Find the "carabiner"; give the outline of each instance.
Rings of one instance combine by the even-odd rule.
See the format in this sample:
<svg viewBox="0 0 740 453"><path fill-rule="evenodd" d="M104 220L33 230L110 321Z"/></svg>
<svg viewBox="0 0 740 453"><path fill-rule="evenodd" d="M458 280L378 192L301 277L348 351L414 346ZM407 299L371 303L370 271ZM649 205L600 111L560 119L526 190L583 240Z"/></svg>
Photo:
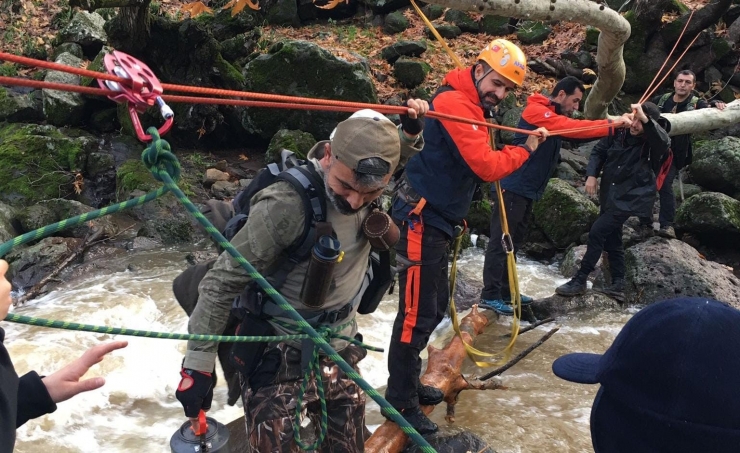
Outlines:
<svg viewBox="0 0 740 453"><path fill-rule="evenodd" d="M502 234L501 241L502 246L504 250L506 253L510 253L514 252L514 246L513 241L510 234L506 233Z"/></svg>
<svg viewBox="0 0 740 453"><path fill-rule="evenodd" d="M105 55L104 60L104 65L107 72L127 80L126 84L101 79L97 80L101 88L112 90L118 93L107 97L118 103L127 103L127 107L138 139L144 142L153 140L151 135L145 133L138 116L152 106L157 105L165 122L157 131L162 135L169 131L173 123L174 113L168 105L162 100L161 95L163 91L161 84L148 66L142 62L120 51L114 51Z"/></svg>

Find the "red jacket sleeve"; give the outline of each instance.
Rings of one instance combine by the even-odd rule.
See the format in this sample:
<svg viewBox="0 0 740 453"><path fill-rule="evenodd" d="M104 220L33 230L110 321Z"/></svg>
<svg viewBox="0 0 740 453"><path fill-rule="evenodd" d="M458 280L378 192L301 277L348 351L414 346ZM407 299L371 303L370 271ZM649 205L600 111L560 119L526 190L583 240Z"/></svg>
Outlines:
<svg viewBox="0 0 740 453"><path fill-rule="evenodd" d="M490 182L500 180L517 170L529 157L529 153L525 148L517 146L507 146L501 151L494 150L489 146L488 128L471 124L441 119L442 125L452 139L460 154L472 171L483 181ZM473 104L460 93L453 91L448 91L437 96L433 103L435 111L466 118L484 121L480 107Z"/></svg>
<svg viewBox="0 0 740 453"><path fill-rule="evenodd" d="M607 119L599 120L583 120L573 119L566 116L557 114L542 104L533 103L527 105L522 114L522 119L527 122L537 127L543 127L547 129L551 132L557 132L561 130L593 126L603 125L603 128L594 129L570 133L561 136L570 139L589 139L605 137L613 134L613 128L609 125L613 122Z"/></svg>

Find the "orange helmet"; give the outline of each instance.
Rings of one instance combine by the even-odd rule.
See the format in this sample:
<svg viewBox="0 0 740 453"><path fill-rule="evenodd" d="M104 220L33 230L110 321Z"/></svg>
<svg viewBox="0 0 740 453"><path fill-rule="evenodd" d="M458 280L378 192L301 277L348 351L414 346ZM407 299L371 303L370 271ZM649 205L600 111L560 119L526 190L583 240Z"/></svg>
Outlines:
<svg viewBox="0 0 740 453"><path fill-rule="evenodd" d="M486 62L492 69L502 76L519 86L523 84L525 78L527 66L527 60L522 50L510 41L503 39L496 39L486 46L478 56L478 60Z"/></svg>

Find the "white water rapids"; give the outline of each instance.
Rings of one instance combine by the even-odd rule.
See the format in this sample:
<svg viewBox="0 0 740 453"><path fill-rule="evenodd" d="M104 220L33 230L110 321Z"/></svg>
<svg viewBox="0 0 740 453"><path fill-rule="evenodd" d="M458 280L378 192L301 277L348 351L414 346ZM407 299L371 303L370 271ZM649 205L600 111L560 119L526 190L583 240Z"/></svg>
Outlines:
<svg viewBox="0 0 740 453"><path fill-rule="evenodd" d="M104 376L107 384L101 389L82 394L60 405L55 413L31 421L19 429L16 450L20 453L137 452L169 453L169 438L185 420L181 406L174 396L186 343L181 341L120 336L129 342L128 348L114 352L88 374ZM501 377L508 390L462 392L456 411L456 426L463 426L482 437L499 453L534 452L592 452L588 424L591 403L597 387L566 383L553 375L550 368L552 360L571 351L603 352L632 313L609 312L559 319L560 332ZM139 252L133 260L134 271L92 276L74 281L13 311L28 316L126 328L167 332L187 332L187 317L175 300L171 290L171 281L186 265L183 251L160 250L151 252ZM20 375L32 369L47 375L77 357L90 346L114 338L109 335L51 329L4 322L5 343ZM521 259L518 265L522 290L529 295L543 297L551 294L555 286L565 281L554 268ZM358 318L366 343L387 348L397 302L394 296L387 296L376 313ZM384 387L387 379L386 354L370 352L360 365L364 376L375 388ZM242 414L240 406L226 407L226 388L222 378L215 392L213 410L208 414L225 424ZM498 351L506 344L502 336L509 329L508 320L502 319L490 327L476 342L478 349ZM459 265L469 275L480 275L483 260L481 251L470 249L464 252ZM545 325L521 336L516 347L516 353L534 342L553 326ZM436 331L431 343L441 347L451 337L451 327L447 319ZM367 418L371 429L383 420L376 404L369 399ZM440 407L431 416L445 430L444 408ZM481 375L487 372L467 363L464 373Z"/></svg>

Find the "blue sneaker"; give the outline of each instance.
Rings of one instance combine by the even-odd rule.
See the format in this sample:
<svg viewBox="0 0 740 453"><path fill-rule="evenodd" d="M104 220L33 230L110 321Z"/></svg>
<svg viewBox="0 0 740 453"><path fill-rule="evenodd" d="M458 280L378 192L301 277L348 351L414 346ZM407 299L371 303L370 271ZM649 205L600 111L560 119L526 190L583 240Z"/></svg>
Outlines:
<svg viewBox="0 0 740 453"><path fill-rule="evenodd" d="M520 298L521 300L522 306L526 306L531 304L534 300L533 298L524 294L520 294ZM510 305L511 305L511 296L508 296L508 298L504 299L504 302Z"/></svg>
<svg viewBox="0 0 740 453"><path fill-rule="evenodd" d="M490 300L486 299L481 299L479 305L483 307L491 309L502 315L509 316L513 316L514 312L512 306L508 305L501 299Z"/></svg>

